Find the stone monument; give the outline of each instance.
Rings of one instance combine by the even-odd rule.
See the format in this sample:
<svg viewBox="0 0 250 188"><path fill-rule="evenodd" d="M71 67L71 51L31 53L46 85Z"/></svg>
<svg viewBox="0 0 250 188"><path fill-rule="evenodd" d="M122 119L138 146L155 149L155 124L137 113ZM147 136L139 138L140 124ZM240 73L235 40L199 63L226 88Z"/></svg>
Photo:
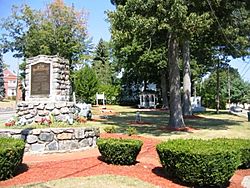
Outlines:
<svg viewBox="0 0 250 188"><path fill-rule="evenodd" d="M35 57L27 59L26 72L26 78L25 83L27 88L26 89L25 101L38 101L42 100L53 101L69 101L70 84L69 77L69 61L58 57L59 56L50 56L40 55Z"/></svg>
<svg viewBox="0 0 250 188"><path fill-rule="evenodd" d="M69 66L69 61L59 57L55 56L41 55L27 59L27 63L25 72L26 74L26 78L25 82L26 86L25 97L25 101L20 102L17 106L17 112L18 118L21 124L25 124L34 122L38 122L42 119L46 118L52 114L58 119L64 120L68 119L75 113L76 109L75 103L69 101L70 97L70 93Z"/></svg>

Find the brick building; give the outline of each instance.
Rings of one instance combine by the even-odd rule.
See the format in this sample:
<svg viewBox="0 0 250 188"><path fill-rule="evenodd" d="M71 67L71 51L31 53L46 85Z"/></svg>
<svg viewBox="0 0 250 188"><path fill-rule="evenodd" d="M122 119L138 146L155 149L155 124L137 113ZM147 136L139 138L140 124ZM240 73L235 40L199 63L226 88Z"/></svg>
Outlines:
<svg viewBox="0 0 250 188"><path fill-rule="evenodd" d="M16 96L16 92L17 92L18 100L21 100L22 97L22 93L19 87L17 91L17 77L18 76L7 68L6 69L5 68L3 72L4 74L4 82L5 94L5 98L10 98L14 99ZM19 83L20 85L20 81L19 79Z"/></svg>

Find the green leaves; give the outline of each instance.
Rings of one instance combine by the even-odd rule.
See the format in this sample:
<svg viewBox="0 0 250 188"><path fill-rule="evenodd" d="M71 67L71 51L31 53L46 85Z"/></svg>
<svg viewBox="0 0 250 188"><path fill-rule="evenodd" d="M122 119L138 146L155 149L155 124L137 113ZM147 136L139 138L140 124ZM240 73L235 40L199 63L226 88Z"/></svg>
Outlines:
<svg viewBox="0 0 250 188"><path fill-rule="evenodd" d="M71 7L67 6L59 1L55 1L47 6L47 8L43 11L32 10L27 4L20 7L14 7L11 16L5 19L1 24L6 31L3 35L1 41L5 51L11 50L17 52L16 56L25 57L27 58L41 54L48 55L58 55L69 60L71 64L75 61L79 59L79 56L88 52L87 46L86 19L86 14L83 10L79 11L75 10L73 6Z"/></svg>
<svg viewBox="0 0 250 188"><path fill-rule="evenodd" d="M22 162L24 151L25 146L25 142L23 140L19 139L9 138L4 137L0 138L0 180L5 180L11 178L14 174L16 169Z"/></svg>
<svg viewBox="0 0 250 188"><path fill-rule="evenodd" d="M102 158L105 162L118 165L130 165L135 164L137 155L138 155L140 151L143 144L143 142L139 140L127 139L120 139L106 138L102 138L98 140L97 141L97 145L100 152L102 156Z"/></svg>
<svg viewBox="0 0 250 188"><path fill-rule="evenodd" d="M202 140L194 139L185 140L181 139L171 140L158 144L156 148L162 164L165 169L168 176L176 178L182 182L188 183L188 186L223 186L228 183L229 180L235 171L242 161L249 161L249 156L247 160L245 154L243 158L241 153L245 152L249 153L249 140L233 139L235 140L227 139ZM240 153L239 151L242 149Z"/></svg>
<svg viewBox="0 0 250 188"><path fill-rule="evenodd" d="M240 76L239 72L237 70L230 67L222 67L220 71L220 96L221 108L225 110L225 105L229 98L228 93L228 85L230 82L230 99L232 103L236 103L240 102L242 103L250 101L250 96L248 95L250 87L250 83L244 81ZM216 73L217 72L213 71L208 78L204 80L202 89L203 90L198 92L202 95L203 100L203 104L207 107L211 108L215 108L216 104L215 100L216 92Z"/></svg>
<svg viewBox="0 0 250 188"><path fill-rule="evenodd" d="M73 76L73 81L75 89L77 99L79 100L77 101L82 101L88 103L94 102L95 100L95 96L98 90L99 84L98 80L95 73L93 69L92 69L87 65L85 65L85 67L77 71Z"/></svg>

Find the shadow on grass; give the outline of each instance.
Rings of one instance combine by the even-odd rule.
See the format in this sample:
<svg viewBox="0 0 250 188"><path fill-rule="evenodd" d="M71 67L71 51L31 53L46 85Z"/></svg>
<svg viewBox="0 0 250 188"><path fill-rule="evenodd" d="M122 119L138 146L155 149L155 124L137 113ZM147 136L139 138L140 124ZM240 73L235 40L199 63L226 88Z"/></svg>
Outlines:
<svg viewBox="0 0 250 188"><path fill-rule="evenodd" d="M125 112L115 115L110 115L106 121L102 122L103 125L113 125L117 127L117 132L124 133L128 127L132 127L136 128L136 129L139 134L150 134L154 136L160 136L165 135L163 136L178 135L187 134L187 132L175 131L169 131L165 129L167 127L169 119L169 113L162 111L140 111L141 117L143 123L137 124L131 122L135 122L135 118L136 112ZM228 119L205 118L185 119L185 122L187 126L197 129L220 130L227 130L231 126L240 126L242 121L235 120L229 119L231 115L227 112L221 112L220 116L221 115L229 115ZM206 112L202 114L214 116L216 112Z"/></svg>

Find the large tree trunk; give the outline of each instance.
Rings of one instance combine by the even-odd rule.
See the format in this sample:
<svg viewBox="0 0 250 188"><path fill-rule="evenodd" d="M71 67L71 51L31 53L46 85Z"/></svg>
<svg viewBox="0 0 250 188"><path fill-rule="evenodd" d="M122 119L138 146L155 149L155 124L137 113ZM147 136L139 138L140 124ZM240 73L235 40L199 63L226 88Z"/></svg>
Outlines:
<svg viewBox="0 0 250 188"><path fill-rule="evenodd" d="M190 115L192 114L191 103L191 77L190 60L190 50L189 41L187 40L185 40L183 44L183 61L184 66L183 73L183 93L184 91L183 98L183 115Z"/></svg>
<svg viewBox="0 0 250 188"><path fill-rule="evenodd" d="M167 74L166 70L162 70L161 72L160 70L161 78L161 83L162 99L163 101L162 108L167 109L169 108L168 98L167 93L168 93L167 80Z"/></svg>
<svg viewBox="0 0 250 188"><path fill-rule="evenodd" d="M178 43L175 37L171 35L170 34L168 45L168 50L169 70L170 90L170 112L169 127L172 128L180 128L185 127L185 124L183 119L181 103L180 83L180 72L178 64Z"/></svg>

